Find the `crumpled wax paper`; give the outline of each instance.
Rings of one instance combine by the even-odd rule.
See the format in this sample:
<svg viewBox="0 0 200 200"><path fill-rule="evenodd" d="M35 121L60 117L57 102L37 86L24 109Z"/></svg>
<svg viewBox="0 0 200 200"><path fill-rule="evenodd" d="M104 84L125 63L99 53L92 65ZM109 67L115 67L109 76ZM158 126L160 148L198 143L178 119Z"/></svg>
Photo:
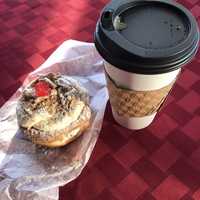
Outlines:
<svg viewBox="0 0 200 200"><path fill-rule="evenodd" d="M22 86L14 95L0 110L0 200L58 200L58 187L66 184L74 179L79 175L89 159L96 142L101 129L103 117L108 97L105 78L103 71L103 61L96 51L93 44L70 40L65 42L36 70L28 76L23 85L24 85L40 74L44 74L52 72L69 75L73 77L77 80L88 90L90 97L90 105L93 111L92 123L90 128L79 138L74 142L62 148L50 149L36 146L24 138L23 135L18 128L16 116L16 104L19 96L24 86Z"/></svg>

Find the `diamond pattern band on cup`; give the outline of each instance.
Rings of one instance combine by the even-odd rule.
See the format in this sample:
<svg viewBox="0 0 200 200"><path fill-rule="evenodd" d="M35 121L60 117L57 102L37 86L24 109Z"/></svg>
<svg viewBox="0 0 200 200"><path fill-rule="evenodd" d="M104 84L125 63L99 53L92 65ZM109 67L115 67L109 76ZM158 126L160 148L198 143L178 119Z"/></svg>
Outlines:
<svg viewBox="0 0 200 200"><path fill-rule="evenodd" d="M174 81L168 85L162 88L157 90L145 91L136 91L132 90L119 86L117 86L115 82L114 82L106 72L107 88L108 86L109 96L112 107L119 116L130 117L142 117L146 116L151 115L159 110L162 106L175 81Z"/></svg>

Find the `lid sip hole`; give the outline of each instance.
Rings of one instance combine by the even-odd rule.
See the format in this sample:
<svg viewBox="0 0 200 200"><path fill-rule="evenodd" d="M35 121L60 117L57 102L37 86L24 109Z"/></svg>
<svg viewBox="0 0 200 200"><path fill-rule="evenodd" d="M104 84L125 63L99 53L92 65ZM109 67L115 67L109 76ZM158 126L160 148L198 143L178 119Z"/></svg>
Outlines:
<svg viewBox="0 0 200 200"><path fill-rule="evenodd" d="M108 19L112 18L112 12L113 11L109 10L105 12L104 15L104 19Z"/></svg>
<svg viewBox="0 0 200 200"><path fill-rule="evenodd" d="M113 14L113 10L108 10L104 12L102 16L102 24L105 29L109 30L113 30L112 19Z"/></svg>

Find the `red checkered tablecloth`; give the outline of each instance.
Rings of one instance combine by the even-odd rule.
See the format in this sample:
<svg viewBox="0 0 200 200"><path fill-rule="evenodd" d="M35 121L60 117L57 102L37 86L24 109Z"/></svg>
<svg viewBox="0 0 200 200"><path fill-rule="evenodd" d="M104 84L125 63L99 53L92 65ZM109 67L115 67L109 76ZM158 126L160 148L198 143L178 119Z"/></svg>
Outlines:
<svg viewBox="0 0 200 200"><path fill-rule="evenodd" d="M76 180L61 188L60 189L60 200L172 200L200 200L200 53L198 53L196 59L186 67L176 84L163 109L151 126L141 131L133 131L127 130L119 126L115 123L111 114L110 106L108 103L101 133L91 158L87 166ZM39 66L55 49L60 44L69 38L86 41L92 41L93 33L98 16L101 9L108 0L2 0L0 3L0 106L11 96L22 83L27 74ZM197 19L200 25L200 0L180 0L179 2L189 8Z"/></svg>

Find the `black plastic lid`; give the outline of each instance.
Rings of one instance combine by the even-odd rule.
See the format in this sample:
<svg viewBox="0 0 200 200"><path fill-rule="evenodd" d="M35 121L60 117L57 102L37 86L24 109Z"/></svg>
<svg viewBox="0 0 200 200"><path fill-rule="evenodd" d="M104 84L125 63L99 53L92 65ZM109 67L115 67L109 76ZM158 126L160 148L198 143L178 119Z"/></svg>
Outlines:
<svg viewBox="0 0 200 200"><path fill-rule="evenodd" d="M97 24L95 35L95 45L101 56L108 62L116 67L129 72L145 74L153 74L169 72L179 68L189 62L197 52L199 39L199 33L198 26L195 19L189 11L178 3L166 0L114 0L105 7Z"/></svg>

